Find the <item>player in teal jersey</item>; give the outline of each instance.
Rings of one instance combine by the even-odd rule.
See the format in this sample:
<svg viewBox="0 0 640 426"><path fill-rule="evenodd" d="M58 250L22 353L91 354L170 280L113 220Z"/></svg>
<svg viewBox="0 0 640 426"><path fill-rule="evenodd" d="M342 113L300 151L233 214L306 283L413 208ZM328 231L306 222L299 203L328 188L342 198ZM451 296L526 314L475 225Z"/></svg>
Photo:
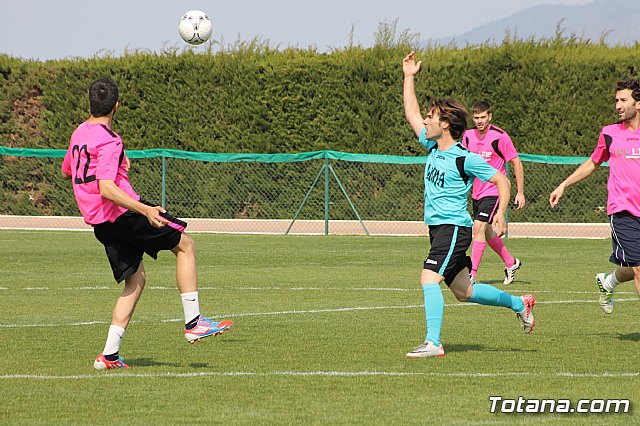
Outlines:
<svg viewBox="0 0 640 426"><path fill-rule="evenodd" d="M424 180L424 221L428 225L431 246L420 277L420 282L423 289L427 332L425 341L407 354L407 358L441 357L445 354L440 339L444 306L444 300L440 285L443 280L458 301L510 308L516 313L526 333L531 333L535 324L532 311L536 301L532 295L517 297L486 284L472 284L469 277L471 261L466 253L471 243L473 223L467 209L468 194L475 178L495 184L499 192L499 206L492 223L503 235L506 231L505 213L510 197L510 184L508 179L485 162L482 157L465 149L459 141L467 125L469 115L463 104L454 99L432 99L426 110L426 118L422 117L415 91L415 76L420 69L421 61L415 62L413 51L403 59L404 86L403 95L405 115L420 142L428 151Z"/></svg>

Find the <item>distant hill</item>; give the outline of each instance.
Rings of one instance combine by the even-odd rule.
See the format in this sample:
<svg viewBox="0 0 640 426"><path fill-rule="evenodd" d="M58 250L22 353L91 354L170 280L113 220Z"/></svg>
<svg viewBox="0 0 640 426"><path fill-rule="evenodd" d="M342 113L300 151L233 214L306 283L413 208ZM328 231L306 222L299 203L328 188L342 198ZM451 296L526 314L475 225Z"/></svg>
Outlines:
<svg viewBox="0 0 640 426"><path fill-rule="evenodd" d="M491 22L459 35L428 41L437 44L447 44L453 41L459 46L488 42L499 44L503 41L507 33L520 39L527 39L531 37L535 39L554 37L558 23L564 36L572 34L597 42L605 34L605 42L610 45L622 44L627 45L632 45L636 42L640 43L640 0L596 0L586 5L567 6L559 5L540 5L531 7L508 17Z"/></svg>

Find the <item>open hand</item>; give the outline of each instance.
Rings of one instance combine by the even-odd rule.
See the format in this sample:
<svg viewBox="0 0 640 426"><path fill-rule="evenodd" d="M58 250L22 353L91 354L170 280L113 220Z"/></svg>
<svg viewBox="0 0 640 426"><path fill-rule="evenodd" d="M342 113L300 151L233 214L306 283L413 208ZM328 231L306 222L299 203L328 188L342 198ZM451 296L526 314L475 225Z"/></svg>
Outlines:
<svg viewBox="0 0 640 426"><path fill-rule="evenodd" d="M403 60L403 72L405 76L414 75L419 71L422 61L415 62L414 56L415 52L411 51Z"/></svg>

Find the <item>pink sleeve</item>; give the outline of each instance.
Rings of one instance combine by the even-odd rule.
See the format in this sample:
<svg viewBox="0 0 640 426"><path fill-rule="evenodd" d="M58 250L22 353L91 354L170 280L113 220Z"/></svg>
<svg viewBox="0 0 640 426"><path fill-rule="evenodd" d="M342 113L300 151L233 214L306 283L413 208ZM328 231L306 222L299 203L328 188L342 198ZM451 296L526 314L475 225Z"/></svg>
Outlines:
<svg viewBox="0 0 640 426"><path fill-rule="evenodd" d="M501 135L499 144L501 152L502 152L505 158L505 162L508 162L519 156L509 135L506 132Z"/></svg>
<svg viewBox="0 0 640 426"><path fill-rule="evenodd" d="M69 176L72 176L72 173L70 161L70 150L68 150L64 157L61 168L63 173L64 173Z"/></svg>
<svg viewBox="0 0 640 426"><path fill-rule="evenodd" d="M110 180L115 181L117 176L120 161L120 157L122 154L123 146L121 142L116 140L110 140L96 147L97 152L96 179L101 180Z"/></svg>
<svg viewBox="0 0 640 426"><path fill-rule="evenodd" d="M606 146L603 132L600 134L597 145L592 153L591 158L595 163L600 164L609 160L609 152Z"/></svg>

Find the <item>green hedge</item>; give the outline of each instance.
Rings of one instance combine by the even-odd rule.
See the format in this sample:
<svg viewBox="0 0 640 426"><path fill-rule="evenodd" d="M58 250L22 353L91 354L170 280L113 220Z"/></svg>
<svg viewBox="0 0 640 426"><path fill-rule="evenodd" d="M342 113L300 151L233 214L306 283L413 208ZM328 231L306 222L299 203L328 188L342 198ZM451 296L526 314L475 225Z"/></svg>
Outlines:
<svg viewBox="0 0 640 426"><path fill-rule="evenodd" d="M87 88L94 79L110 75L121 87L121 106L113 128L123 136L127 149L168 148L199 152L290 153L324 150L397 155L424 155L405 119L402 106L402 81L401 60L412 47L407 43L383 43L372 48L350 47L322 54L314 50L288 49L281 52L261 43L240 43L233 48L201 54L171 50L159 53L137 53L114 57L37 62L0 55L0 146L34 148L66 148L70 134L88 115ZM478 99L487 99L494 104L494 122L508 131L521 153L549 155L588 156L594 147L601 127L616 120L612 101L616 80L638 75L640 45L612 47L561 35L549 40L506 40L501 46L431 47L417 51L416 57L424 62L415 86L422 105L431 97L457 97L468 105ZM6 156L0 159L0 212L61 214L48 200L68 196L58 175L56 162L16 161ZM541 209L548 190L527 179L527 192L539 198ZM158 169L147 169L149 180Z"/></svg>
<svg viewBox="0 0 640 426"><path fill-rule="evenodd" d="M350 47L325 54L310 50L273 50L261 44L246 44L230 50L200 54L170 51L158 54L138 53L116 57L39 62L0 56L0 132L4 145L18 147L64 148L74 127L88 116L87 88L94 79L108 74L121 85L121 106L114 126L130 149L160 147L209 152L299 152L329 149L349 152L412 155L421 152L403 115L401 60L411 46L397 46L368 48ZM542 41L507 41L499 47L484 46L463 48L433 47L416 53L424 65L417 81L417 91L422 104L431 96L454 96L469 104L481 97L494 103L494 122L507 130L522 153L587 156L595 143L600 128L616 119L612 103L615 80L637 74L640 46L612 47L579 40L561 38Z"/></svg>

